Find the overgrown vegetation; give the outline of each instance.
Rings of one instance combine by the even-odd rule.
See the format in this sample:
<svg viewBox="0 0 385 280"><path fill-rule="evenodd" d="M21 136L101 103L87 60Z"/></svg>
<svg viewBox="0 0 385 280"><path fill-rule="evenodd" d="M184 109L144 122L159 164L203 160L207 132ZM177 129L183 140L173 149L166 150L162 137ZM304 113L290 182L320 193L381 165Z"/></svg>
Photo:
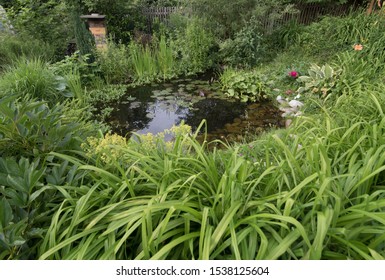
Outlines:
<svg viewBox="0 0 385 280"><path fill-rule="evenodd" d="M205 21L212 11L208 8L202 17L172 19L170 27L164 26L146 42L131 38L130 42L110 42L105 53L76 54L57 61L49 61L55 51L41 52L41 48L24 40L24 34L4 35L6 44L0 44L1 73L0 89L0 259L316 259L385 259L385 188L385 88L383 84L384 36L381 29L385 22L379 14L366 15L361 12L354 12L345 17L327 17L306 27L292 22L271 34L257 33L258 28L245 27L241 18L219 27L217 18L209 22ZM296 108L295 114L287 114L292 122L284 129L272 130L242 143L222 143L224 149L208 149L209 143L196 139L204 137L205 123L195 132L185 124L165 131L174 137L168 142L160 134L137 135L130 139L109 133L105 126L95 121L92 113L98 102L108 102L123 95L127 89L127 84L141 84L199 72L219 66L224 93L248 102L269 98L290 104ZM247 8L256 1L242 1L239 10L247 9L243 19L258 21L259 12ZM87 8L104 7L106 1L81 1ZM27 32L39 40L39 46L45 44L40 36ZM213 7L225 2L216 0ZM89 55L94 55L95 61L88 60ZM225 28L216 33L214 28Z"/></svg>

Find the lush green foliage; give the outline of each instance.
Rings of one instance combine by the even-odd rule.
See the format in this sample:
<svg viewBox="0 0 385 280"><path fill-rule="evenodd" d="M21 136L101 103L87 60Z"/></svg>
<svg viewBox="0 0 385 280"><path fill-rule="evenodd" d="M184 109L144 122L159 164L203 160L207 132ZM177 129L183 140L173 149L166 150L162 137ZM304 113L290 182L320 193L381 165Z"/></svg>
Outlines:
<svg viewBox="0 0 385 280"><path fill-rule="evenodd" d="M385 23L385 19L375 14L369 16L359 10L358 12L354 12L345 17L325 17L320 22L311 24L302 29L296 31L294 36L290 35L291 37L290 41L292 47L296 48L300 46L301 52L317 56L325 60L330 59L336 52L341 52L352 49L354 44L364 44L367 48L378 44L382 44L384 36L382 31L382 27ZM382 53L383 49L375 47L376 51Z"/></svg>
<svg viewBox="0 0 385 280"><path fill-rule="evenodd" d="M173 35L173 43L172 45L174 54L179 61L179 71L186 74L192 74L205 71L213 65L214 61L213 52L215 49L215 39L212 33L205 28L205 22L199 21L197 17L196 18L188 19L184 28L176 29Z"/></svg>
<svg viewBox="0 0 385 280"><path fill-rule="evenodd" d="M335 86L339 75L342 72L339 70L335 70L328 64L321 66L315 64L310 67L308 71L308 75L298 77L298 81L304 84L298 90L299 93L309 92L314 93L320 94L325 98Z"/></svg>
<svg viewBox="0 0 385 280"><path fill-rule="evenodd" d="M64 2L51 0L46 1L40 0L15 0L7 11L11 21L18 33L22 33L39 40L49 43L53 48L56 56L59 60L64 54L68 43L72 38L71 31L72 31L67 8Z"/></svg>
<svg viewBox="0 0 385 280"><path fill-rule="evenodd" d="M385 98L382 33L377 25L383 19L373 16L350 15L347 19L338 19L329 49L336 56L326 64L321 62L332 55L311 50L315 38L326 40L329 19L294 32L301 41L280 40L290 49L272 62L250 72L228 69L221 74L222 84L229 94L247 100L257 100L276 91L280 93L289 87L295 91L302 84L306 89L301 95L304 106L303 115L296 117L287 129L272 131L248 143L229 145L222 143L224 149L208 149L208 143L196 141L198 132L192 134L187 126L172 127L173 141L165 141L161 135L147 134L128 139L113 134L97 135L98 129L84 118L90 108L84 107L87 102L108 101L123 94L126 87L117 85L105 85L97 76L101 74L107 82L120 82L129 75L133 80L144 81L168 78L175 74L205 69L204 58L208 59L210 36L194 25L179 30L180 34L190 34L192 44L182 44L181 37L161 37L146 47L133 42L129 47L115 45L91 67L75 56L49 67L41 60L22 60L1 77L0 126L0 259L384 259L385 201ZM71 102L60 105L61 93L70 89L76 95ZM316 88L327 93L327 99L310 92ZM95 87L91 90L83 90L87 80ZM194 69L186 63L195 59ZM92 71L99 66L103 73ZM311 66L311 61L323 66ZM114 63L123 69L113 69ZM45 102L35 98L50 100Z"/></svg>
<svg viewBox="0 0 385 280"><path fill-rule="evenodd" d="M28 36L20 35L15 35L3 33L0 36L0 72L4 71L7 67L13 64L20 56L24 56L30 59L40 58L46 61L50 60L53 56L53 50L48 44L36 39L32 38ZM44 52L40 51L44 48Z"/></svg>
<svg viewBox="0 0 385 280"><path fill-rule="evenodd" d="M382 218L385 205L383 185L384 181L384 129L383 98L379 93L382 88L372 88L369 99L362 95L351 97L343 96L338 99L339 108L349 106L354 102L361 108L347 114L339 109L324 107L320 114L303 118L286 131L277 131L247 145L208 152L188 134L180 133L171 146L157 138L154 146L143 146L143 142L131 141L127 143L118 139L106 137L107 142L97 142L109 151L101 154L109 158L80 159L55 152L54 156L75 163L77 170L87 170L92 182L79 189L67 186L59 188L66 196L56 212L46 235L38 250L41 259L378 259L384 258L383 236L377 233L384 230L385 222Z"/></svg>
<svg viewBox="0 0 385 280"><path fill-rule="evenodd" d="M153 55L151 50L149 46L142 46L134 42L130 43L130 49L131 59L132 65L135 72L135 78L137 81L147 83L152 81L156 79L157 73L157 66L155 57Z"/></svg>
<svg viewBox="0 0 385 280"><path fill-rule="evenodd" d="M270 91L269 81L268 81L266 76L253 71L237 70L230 68L226 68L223 72L220 77L220 81L223 89L228 96L234 98L239 99L244 102L251 101L259 101L267 98Z"/></svg>
<svg viewBox="0 0 385 280"><path fill-rule="evenodd" d="M256 16L259 20L268 17L273 17L278 18L282 16L281 12L292 12L291 5L287 5L288 1L282 0L273 1L267 0L240 0L236 1L218 0L194 0L189 2L193 8L194 14L199 17L207 20L206 24L206 28L210 30L220 38L225 39L232 38L234 34L235 34L244 28L252 17Z"/></svg>
<svg viewBox="0 0 385 280"><path fill-rule="evenodd" d="M63 78L54 74L49 68L47 63L39 59L27 59L22 57L0 77L0 96L11 94L34 97L37 98L52 102L72 96L72 93L67 90L66 84Z"/></svg>
<svg viewBox="0 0 385 280"><path fill-rule="evenodd" d="M264 59L266 59L266 45L267 45L264 41L264 37L259 29L261 28L255 23L255 20L251 20L247 25L235 34L234 40L230 39L226 40L221 46L221 51L222 61L227 64L231 66L238 67L251 67L255 66Z"/></svg>
<svg viewBox="0 0 385 280"><path fill-rule="evenodd" d="M75 149L80 146L80 142L88 136L93 134L92 127L84 123L84 114L79 110L73 109L69 109L70 105L60 105L58 104L51 108L44 102L22 97L20 100L11 95L1 99L0 112L0 138L1 156L18 156L22 155L27 156L39 155L53 151L61 151Z"/></svg>
<svg viewBox="0 0 385 280"><path fill-rule="evenodd" d="M105 80L107 84L114 83L124 83L129 81L132 75L131 67L130 52L128 46L121 44L117 44L112 41L109 41L107 50L97 53L97 62L100 68L100 71Z"/></svg>

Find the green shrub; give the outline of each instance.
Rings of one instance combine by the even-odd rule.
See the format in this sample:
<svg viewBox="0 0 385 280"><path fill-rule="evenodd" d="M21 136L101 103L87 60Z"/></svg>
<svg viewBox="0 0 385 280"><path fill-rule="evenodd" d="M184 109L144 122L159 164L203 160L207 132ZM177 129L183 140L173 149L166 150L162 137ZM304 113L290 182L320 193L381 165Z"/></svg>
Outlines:
<svg viewBox="0 0 385 280"><path fill-rule="evenodd" d="M177 62L174 56L172 47L173 41L169 40L168 43L165 35L161 35L160 38L159 42L157 42L157 45L155 53L156 59L158 64L159 72L160 76L162 76L163 80L169 79L177 75Z"/></svg>
<svg viewBox="0 0 385 280"><path fill-rule="evenodd" d="M148 83L154 81L158 76L158 67L156 59L150 47L151 46L143 46L133 41L129 44L131 64L133 68L134 78L134 82L139 83Z"/></svg>
<svg viewBox="0 0 385 280"><path fill-rule="evenodd" d="M17 34L22 34L27 36L27 38L32 38L44 42L49 42L50 49L42 48L40 51L43 56L44 52L54 53L54 60L59 60L63 58L68 44L71 39L73 39L73 31L68 12L68 8L64 1L45 0L33 1L15 0L7 11L8 16Z"/></svg>
<svg viewBox="0 0 385 280"><path fill-rule="evenodd" d="M122 44L117 44L110 40L109 39L107 50L101 51L97 53L97 63L99 64L101 73L105 80L108 84L113 83L127 83L132 77L132 72L130 68L130 53L129 49L126 45Z"/></svg>
<svg viewBox="0 0 385 280"><path fill-rule="evenodd" d="M55 76L55 74L49 69L48 64L40 59L31 59L21 58L16 62L14 66L8 68L6 72L0 78L0 97L9 94L15 94L21 96L29 96L54 103L60 100L63 100L67 97L71 97L72 93L67 90L66 85L63 81L62 77Z"/></svg>
<svg viewBox="0 0 385 280"><path fill-rule="evenodd" d="M255 66L263 60L266 60L266 45L264 37L260 31L258 25L252 19L248 24L238 32L235 35L234 39L229 39L224 42L221 47L220 51L222 60L224 63L234 67L238 67L251 68Z"/></svg>
<svg viewBox="0 0 385 280"><path fill-rule="evenodd" d="M95 129L91 124L84 121L84 114L81 109L70 108L74 104L62 105L58 104L52 107L48 106L44 101L38 101L24 97L18 100L15 96L6 96L0 100L0 156L30 156L44 154L54 151L61 151L79 149L81 142L88 136L94 134Z"/></svg>
<svg viewBox="0 0 385 280"><path fill-rule="evenodd" d="M79 51L77 51L70 56L66 56L65 58L50 65L49 67L55 74L60 76L64 76L75 73L79 74L81 82L84 86L93 86L98 79L102 76L101 69L99 62L90 62L90 54L85 55L81 55Z"/></svg>
<svg viewBox="0 0 385 280"><path fill-rule="evenodd" d="M271 34L267 36L269 47L275 51L279 51L290 48L294 45L301 45L301 35L304 31L305 26L301 24L294 20L292 20L276 29Z"/></svg>
<svg viewBox="0 0 385 280"><path fill-rule="evenodd" d="M308 75L299 76L297 81L303 84L298 90L299 93L305 93L318 94L323 96L321 97L326 97L332 91L336 88L337 81L341 72L341 69L335 70L331 66L327 64L320 66L313 64L308 71Z"/></svg>
<svg viewBox="0 0 385 280"><path fill-rule="evenodd" d="M267 99L270 91L269 80L268 82L267 77L254 71L237 70L230 68L226 68L220 77L220 82L225 93L228 97L239 99L243 102L252 101L258 101L263 99Z"/></svg>
<svg viewBox="0 0 385 280"><path fill-rule="evenodd" d="M36 259L39 257L38 250L42 242L47 229L50 225L51 219L54 213L59 209L63 199L63 195L59 190L61 185L73 186L80 189L81 184L87 183L85 173L67 161L58 159L49 156L32 160L22 157L20 159L1 157L0 164L0 260Z"/></svg>
<svg viewBox="0 0 385 280"><path fill-rule="evenodd" d="M186 27L175 31L172 37L173 39L172 46L179 65L180 72L187 74L192 74L202 72L213 66L214 60L215 38L204 26L205 23L195 18L187 21Z"/></svg>
<svg viewBox="0 0 385 280"><path fill-rule="evenodd" d="M52 214L52 210L55 209L53 202L55 199L53 187L44 186L44 177L46 169L40 166L39 159L31 162L27 158L22 158L18 161L14 159L0 157L0 210L1 214L0 219L0 259L32 259L36 258L36 249L44 234L45 229L49 224L46 217Z"/></svg>

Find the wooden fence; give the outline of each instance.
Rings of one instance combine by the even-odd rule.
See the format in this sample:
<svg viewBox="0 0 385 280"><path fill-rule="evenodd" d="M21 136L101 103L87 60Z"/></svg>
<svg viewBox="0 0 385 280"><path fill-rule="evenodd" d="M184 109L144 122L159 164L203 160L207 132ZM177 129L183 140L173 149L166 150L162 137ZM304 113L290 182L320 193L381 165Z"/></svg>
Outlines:
<svg viewBox="0 0 385 280"><path fill-rule="evenodd" d="M266 20L262 20L263 28L266 33L270 33L274 29L291 20L303 24L309 24L317 20L322 16L326 15L330 15L339 16L347 13L352 7L351 5L336 5L303 4L295 6L298 11L299 12L294 14L292 13L284 14L282 18L277 19L266 17ZM188 10L183 10L178 7L147 7L142 9L143 15L147 18L148 28L150 30L153 23L158 21L167 24L171 14L178 12L188 13Z"/></svg>
<svg viewBox="0 0 385 280"><path fill-rule="evenodd" d="M148 32L152 30L152 26L155 22L159 22L163 23L167 25L170 18L170 15L180 11L181 9L178 7L146 7L142 9L143 14L147 19Z"/></svg>
<svg viewBox="0 0 385 280"><path fill-rule="evenodd" d="M262 20L263 30L267 33L271 32L278 27L290 21L291 21L306 25L316 21L321 17L327 15L337 16L341 16L348 13L353 7L350 5L332 5L303 4L299 5L295 5L295 9L299 12L295 13L290 13L284 14L281 18L277 19L266 17L266 20Z"/></svg>

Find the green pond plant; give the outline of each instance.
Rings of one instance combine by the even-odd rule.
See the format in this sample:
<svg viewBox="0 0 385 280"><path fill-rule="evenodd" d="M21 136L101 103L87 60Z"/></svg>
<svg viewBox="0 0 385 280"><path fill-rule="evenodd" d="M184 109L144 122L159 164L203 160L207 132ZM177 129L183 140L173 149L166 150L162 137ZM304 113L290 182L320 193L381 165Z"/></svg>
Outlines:
<svg viewBox="0 0 385 280"><path fill-rule="evenodd" d="M225 93L228 97L238 99L244 102L252 101L253 102L262 100L267 99L271 90L270 87L269 82L265 76L261 74L254 71L238 70L231 68L226 68L223 72L220 77L220 82Z"/></svg>

